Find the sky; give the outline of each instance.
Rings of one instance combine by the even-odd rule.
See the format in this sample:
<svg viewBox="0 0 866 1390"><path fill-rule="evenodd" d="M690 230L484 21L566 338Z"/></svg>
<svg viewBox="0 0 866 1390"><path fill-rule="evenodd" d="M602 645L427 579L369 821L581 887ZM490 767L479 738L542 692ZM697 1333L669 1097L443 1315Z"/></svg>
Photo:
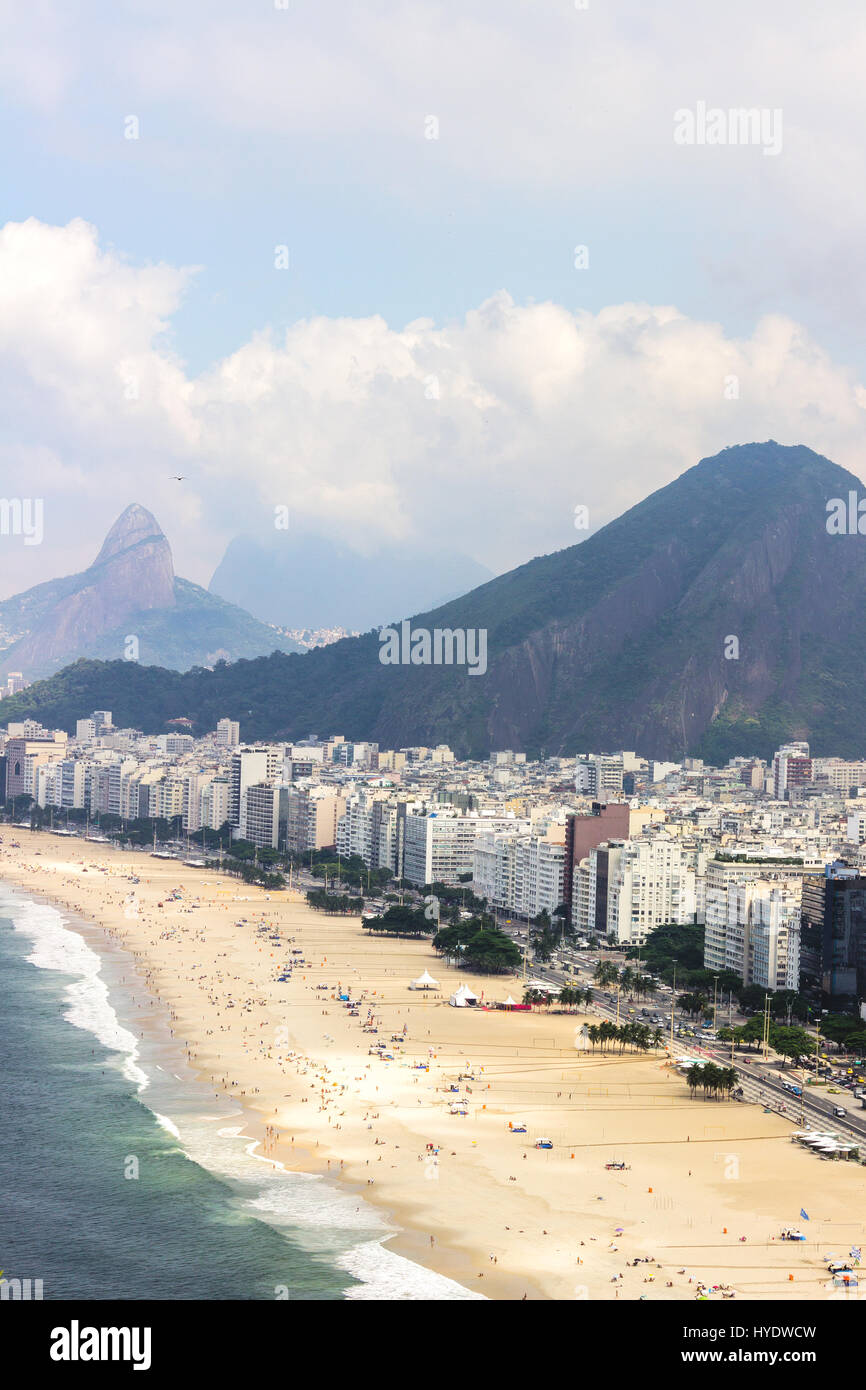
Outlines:
<svg viewBox="0 0 866 1390"><path fill-rule="evenodd" d="M0 534L0 597L89 564L116 516L133 500L151 509L172 543L178 573L206 585L233 535L273 529L278 511L293 533L324 534L370 555L392 541L461 550L497 572L578 541L707 455L752 439L807 444L866 479L866 364L861 327L866 306L864 149L866 16L861 0L694 5L694 0L462 0L459 5L410 0L115 0L115 4L0 1L3 176L0 186L0 460L5 498L43 499L43 543ZM757 111L743 131L727 112ZM588 529L576 529L576 508L587 508Z"/></svg>

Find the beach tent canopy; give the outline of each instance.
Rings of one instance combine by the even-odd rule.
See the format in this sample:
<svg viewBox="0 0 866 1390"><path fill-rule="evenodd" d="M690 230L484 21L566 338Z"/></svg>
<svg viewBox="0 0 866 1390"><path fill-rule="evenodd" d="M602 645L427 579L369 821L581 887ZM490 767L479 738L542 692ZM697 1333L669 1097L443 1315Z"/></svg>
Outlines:
<svg viewBox="0 0 866 1390"><path fill-rule="evenodd" d="M515 1005L517 1001L514 1000L510 994L509 994L504 1003L505 1006L511 1006Z"/></svg>
<svg viewBox="0 0 866 1390"><path fill-rule="evenodd" d="M438 983L429 973L426 968L422 975L412 982L410 987L414 989L422 989L438 987Z"/></svg>
<svg viewBox="0 0 866 1390"><path fill-rule="evenodd" d="M449 1002L452 1006L459 1007L465 1007L470 1006L478 1002L478 997L467 985L463 984L451 995Z"/></svg>

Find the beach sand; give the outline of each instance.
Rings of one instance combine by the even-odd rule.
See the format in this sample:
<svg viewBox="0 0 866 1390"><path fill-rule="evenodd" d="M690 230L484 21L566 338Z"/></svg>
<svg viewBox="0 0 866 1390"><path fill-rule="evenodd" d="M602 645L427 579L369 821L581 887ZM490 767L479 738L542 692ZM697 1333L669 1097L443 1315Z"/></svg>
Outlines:
<svg viewBox="0 0 866 1390"><path fill-rule="evenodd" d="M448 996L463 979L485 1001L520 996L520 980L464 975L437 960L428 941L370 938L356 918L324 916L295 894L264 892L221 874L77 839L3 827L0 877L74 912L111 935L134 955L141 986L167 1008L173 1035L201 1078L242 1104L260 1155L291 1170L325 1173L388 1213L401 1232L389 1247L490 1297L512 1299L695 1299L697 1281L731 1286L739 1299L814 1299L832 1295L826 1260L863 1244L866 1173L859 1164L823 1161L789 1141L794 1124L749 1104L695 1099L662 1054L601 1056L575 1049L584 1014L511 1013L449 1007ZM426 966L442 988L425 994L407 986ZM808 1242L782 1243L779 1231L800 1224ZM338 985L358 1003L355 1015L335 997ZM295 962L290 982L276 981L289 959ZM383 1041L394 1060L369 1055ZM533 1147L541 1135L554 1141L550 1151ZM467 1114L449 1112L459 1096ZM609 1161L625 1162L625 1170L606 1170ZM370 1013L379 1032L363 1031Z"/></svg>

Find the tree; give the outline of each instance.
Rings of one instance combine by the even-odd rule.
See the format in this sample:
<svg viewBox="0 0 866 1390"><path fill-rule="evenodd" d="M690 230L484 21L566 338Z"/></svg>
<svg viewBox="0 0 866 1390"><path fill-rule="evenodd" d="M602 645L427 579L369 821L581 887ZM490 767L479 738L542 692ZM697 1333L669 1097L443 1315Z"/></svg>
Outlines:
<svg viewBox="0 0 866 1390"><path fill-rule="evenodd" d="M837 1049L841 1049L850 1033L857 1028L858 1021L854 1015L834 1013L826 1015L821 1023L821 1032L824 1039L836 1045Z"/></svg>
<svg viewBox="0 0 866 1390"><path fill-rule="evenodd" d="M815 1053L816 1043L814 1038L802 1028L791 1028L774 1025L770 1027L769 1041L772 1048L784 1058L790 1058L794 1063L802 1057L807 1057Z"/></svg>
<svg viewBox="0 0 866 1390"><path fill-rule="evenodd" d="M770 991L759 985L753 984L741 988L736 992L739 1004L742 1010L752 1012L763 1010L765 1000Z"/></svg>
<svg viewBox="0 0 866 1390"><path fill-rule="evenodd" d="M467 967L479 973L502 974L511 972L520 964L521 956L519 949L510 937L495 927L483 927L466 942L463 958Z"/></svg>
<svg viewBox="0 0 866 1390"><path fill-rule="evenodd" d="M707 1002L706 998L700 994L685 993L677 998L677 1006L684 1012L688 1014L692 1017L702 1012L706 1006Z"/></svg>
<svg viewBox="0 0 866 1390"><path fill-rule="evenodd" d="M703 1073L705 1068L701 1065L696 1063L690 1067L686 1073L686 1079L693 1098L695 1094L698 1086L702 1084Z"/></svg>
<svg viewBox="0 0 866 1390"><path fill-rule="evenodd" d="M612 962L604 961L600 961L596 966L594 972L594 977L598 983L603 988L612 984L618 980L618 971L616 966Z"/></svg>
<svg viewBox="0 0 866 1390"><path fill-rule="evenodd" d="M388 935L415 937L430 934L435 924L426 917L423 908L414 909L407 904L394 904L383 913L376 917L364 919L362 924L365 930Z"/></svg>

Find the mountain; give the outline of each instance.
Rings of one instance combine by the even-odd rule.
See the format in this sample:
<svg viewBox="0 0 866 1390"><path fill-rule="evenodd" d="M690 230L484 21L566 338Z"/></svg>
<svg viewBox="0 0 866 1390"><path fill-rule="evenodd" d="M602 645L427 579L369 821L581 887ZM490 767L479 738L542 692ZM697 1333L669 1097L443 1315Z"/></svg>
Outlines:
<svg viewBox="0 0 866 1390"><path fill-rule="evenodd" d="M196 585L175 576L169 543L151 513L136 503L127 507L111 528L94 563L82 573L46 582L0 603L0 675L16 669L31 678L50 675L77 657L116 659L133 650L129 637L138 639L138 661L184 670L193 665L270 653L275 650L298 651L298 647L235 606L227 603Z"/></svg>
<svg viewBox="0 0 866 1390"><path fill-rule="evenodd" d="M239 536L231 541L211 580L209 591L242 606L262 621L296 629L345 628L362 632L410 612L435 607L492 578L490 570L465 555L448 550L426 552L415 547L392 545L366 557L325 537L275 530L263 537Z"/></svg>
<svg viewBox="0 0 866 1390"><path fill-rule="evenodd" d="M866 640L866 537L828 532L828 502L861 490L858 478L803 446L787 447L771 442L734 447L703 461L578 545L532 561L413 621L413 627L486 629L488 672L472 676L465 667L382 665L375 631L301 656L280 655L182 676L125 663L78 664L3 706L3 716L28 714L71 728L75 718L95 707L113 708L116 720L154 731L168 718L187 715L201 732L223 715L239 719L245 739L338 731L388 747L447 742L462 756L507 747L551 754L627 748L665 759L693 752L718 762L735 753L766 755L785 738L808 738L815 751L862 757L866 743L866 687L862 672Z"/></svg>

